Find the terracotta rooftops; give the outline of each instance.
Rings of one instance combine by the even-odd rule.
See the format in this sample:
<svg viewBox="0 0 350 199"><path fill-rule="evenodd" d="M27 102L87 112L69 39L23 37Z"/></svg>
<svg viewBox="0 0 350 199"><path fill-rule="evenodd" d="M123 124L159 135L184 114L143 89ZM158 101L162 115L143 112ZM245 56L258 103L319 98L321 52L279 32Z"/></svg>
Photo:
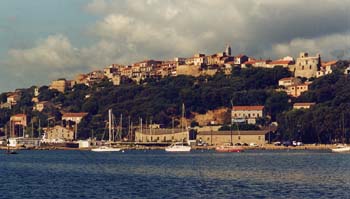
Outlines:
<svg viewBox="0 0 350 199"><path fill-rule="evenodd" d="M64 117L83 117L89 114L85 112L81 112L79 113L65 113L61 116Z"/></svg>
<svg viewBox="0 0 350 199"><path fill-rule="evenodd" d="M245 111L260 110L258 111L263 110L264 106L234 106L233 105L232 110L237 111Z"/></svg>

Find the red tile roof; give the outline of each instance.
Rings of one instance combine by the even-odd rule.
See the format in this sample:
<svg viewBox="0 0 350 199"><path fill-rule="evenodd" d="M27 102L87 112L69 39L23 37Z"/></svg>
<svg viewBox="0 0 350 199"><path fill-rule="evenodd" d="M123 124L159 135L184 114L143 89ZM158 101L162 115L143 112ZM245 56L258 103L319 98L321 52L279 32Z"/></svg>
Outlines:
<svg viewBox="0 0 350 199"><path fill-rule="evenodd" d="M244 111L259 110L263 110L264 106L234 106L233 105L232 110L237 111Z"/></svg>
<svg viewBox="0 0 350 199"><path fill-rule="evenodd" d="M295 79L295 77L285 77L287 78L283 78L278 81L284 81L291 80Z"/></svg>
<svg viewBox="0 0 350 199"><path fill-rule="evenodd" d="M322 67L330 66L333 65L334 65L338 62L335 60L331 61L322 63Z"/></svg>
<svg viewBox="0 0 350 199"><path fill-rule="evenodd" d="M283 60L274 60L276 61L272 61L268 64L275 65L279 65L277 64L285 65L289 65L293 63L293 61Z"/></svg>
<svg viewBox="0 0 350 199"><path fill-rule="evenodd" d="M89 114L85 112L81 112L79 113L65 113L61 116L64 117L83 117Z"/></svg>

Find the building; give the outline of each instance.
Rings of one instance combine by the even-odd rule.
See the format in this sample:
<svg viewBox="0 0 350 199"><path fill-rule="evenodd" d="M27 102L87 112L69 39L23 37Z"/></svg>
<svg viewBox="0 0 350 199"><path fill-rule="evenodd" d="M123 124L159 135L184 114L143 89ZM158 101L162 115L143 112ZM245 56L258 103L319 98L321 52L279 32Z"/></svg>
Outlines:
<svg viewBox="0 0 350 199"><path fill-rule="evenodd" d="M288 78L283 78L279 80L278 85L281 86L286 87L288 86L301 84L301 80L299 78L293 77L286 77Z"/></svg>
<svg viewBox="0 0 350 199"><path fill-rule="evenodd" d="M249 124L256 124L256 119L258 118L262 118L264 115L264 106L233 106L232 109L231 117L233 121L237 122L241 122L242 121L246 122Z"/></svg>
<svg viewBox="0 0 350 199"><path fill-rule="evenodd" d="M51 102L47 101L42 101L37 103L36 103L34 107L33 105L33 110L35 110L41 112L46 108L49 107L53 107L53 104Z"/></svg>
<svg viewBox="0 0 350 199"><path fill-rule="evenodd" d="M10 137L16 137L23 136L24 138L24 128L27 127L27 116L24 114L17 114L10 117Z"/></svg>
<svg viewBox="0 0 350 199"><path fill-rule="evenodd" d="M18 93L10 93L7 98L7 103L12 106L15 106L20 99L21 99L21 95Z"/></svg>
<svg viewBox="0 0 350 199"><path fill-rule="evenodd" d="M317 54L317 55L313 57L308 55L309 54L305 52L301 52L299 56L296 60L294 67L292 67L293 71L295 77L303 77L307 78L316 77L317 75L317 71L319 71L321 66L321 58L320 54Z"/></svg>
<svg viewBox="0 0 350 199"><path fill-rule="evenodd" d="M234 145L238 143L243 144L248 144L253 143L258 145L261 146L265 145L266 141L265 140L265 136L268 132L269 131L265 131L261 130L262 131L232 131L232 134L231 133L231 131L199 131L197 134L197 141L202 143L204 142L210 145L221 145L225 143L231 143L231 140ZM232 139L231 138L231 134L232 135Z"/></svg>
<svg viewBox="0 0 350 199"><path fill-rule="evenodd" d="M77 113L63 113L62 118L63 121L70 121L76 123L74 124L79 124L84 117L88 115L88 113L84 112L81 112Z"/></svg>
<svg viewBox="0 0 350 199"><path fill-rule="evenodd" d="M304 82L306 83L291 85L286 87L286 91L288 95L295 97L299 97L302 93L308 91L309 87L309 84L310 86L311 82Z"/></svg>
<svg viewBox="0 0 350 199"><path fill-rule="evenodd" d="M268 68L273 68L277 66L281 66L286 68L289 67L294 64L294 61L290 60L274 60L276 61L272 61L268 63L267 64Z"/></svg>
<svg viewBox="0 0 350 199"><path fill-rule="evenodd" d="M336 67L338 63L338 61L334 60L336 61L331 61L323 63L322 63L319 71L317 71L317 73L316 78L321 77L325 75L331 74Z"/></svg>
<svg viewBox="0 0 350 199"><path fill-rule="evenodd" d="M12 147L16 147L20 146L27 147L39 147L41 143L41 139L39 138L32 138L17 137L13 138L9 138L9 146Z"/></svg>
<svg viewBox="0 0 350 199"><path fill-rule="evenodd" d="M234 63L235 65L239 65L243 64L243 63L248 61L249 58L247 58L249 57L243 54L240 54L234 57Z"/></svg>
<svg viewBox="0 0 350 199"><path fill-rule="evenodd" d="M139 142L143 143L152 142L163 143L188 141L190 137L189 138L189 133L187 130L181 129L174 129L154 128L148 128L146 129L142 129L142 132L140 129L136 130L135 135L135 142Z"/></svg>
<svg viewBox="0 0 350 199"><path fill-rule="evenodd" d="M293 109L308 109L312 106L316 104L314 103L310 103L306 102L304 103L294 103L293 105Z"/></svg>
<svg viewBox="0 0 350 199"><path fill-rule="evenodd" d="M44 142L49 143L61 142L68 141L72 141L74 138L74 130L69 128L62 127L62 126L57 125L52 128L47 128L45 132L44 138Z"/></svg>
<svg viewBox="0 0 350 199"><path fill-rule="evenodd" d="M49 89L54 89L58 91L63 93L67 90L68 86L68 81L65 79L60 79L52 81L51 85L50 85Z"/></svg>
<svg viewBox="0 0 350 199"><path fill-rule="evenodd" d="M229 45L227 45L225 51L226 56L231 56L231 46Z"/></svg>

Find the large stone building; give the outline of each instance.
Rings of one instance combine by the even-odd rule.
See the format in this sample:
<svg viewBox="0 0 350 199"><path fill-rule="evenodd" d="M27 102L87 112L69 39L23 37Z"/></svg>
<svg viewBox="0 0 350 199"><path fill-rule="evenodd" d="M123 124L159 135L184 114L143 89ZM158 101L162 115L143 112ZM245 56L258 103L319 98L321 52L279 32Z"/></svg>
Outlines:
<svg viewBox="0 0 350 199"><path fill-rule="evenodd" d="M52 81L52 82L49 88L51 89L55 89L60 92L64 93L67 89L69 87L68 82L66 79L60 79L56 80Z"/></svg>
<svg viewBox="0 0 350 199"><path fill-rule="evenodd" d="M163 143L174 142L186 142L190 139L189 134L189 132L185 129L173 129L153 128L148 128L146 129L140 129L136 130L135 135L135 141L138 142L144 143L151 142Z"/></svg>
<svg viewBox="0 0 350 199"><path fill-rule="evenodd" d="M67 141L71 141L73 140L75 136L74 135L74 130L72 129L67 128L57 125L52 128L48 128L45 133L44 140L46 142L58 142Z"/></svg>
<svg viewBox="0 0 350 199"><path fill-rule="evenodd" d="M232 131L232 135L230 131L199 131L197 134L197 141L202 142L204 142L210 145L221 145L225 143L231 143L231 139L233 144L237 144L238 143L243 144L247 144L254 143L261 146L265 144L266 143L265 139L265 135L269 132L265 131L261 130L263 131Z"/></svg>
<svg viewBox="0 0 350 199"><path fill-rule="evenodd" d="M296 60L295 66L291 67L295 77L303 77L307 78L316 77L317 75L317 71L319 71L321 66L321 59L320 54L317 54L317 55L313 57L308 55L309 54L305 52L301 52L299 57Z"/></svg>

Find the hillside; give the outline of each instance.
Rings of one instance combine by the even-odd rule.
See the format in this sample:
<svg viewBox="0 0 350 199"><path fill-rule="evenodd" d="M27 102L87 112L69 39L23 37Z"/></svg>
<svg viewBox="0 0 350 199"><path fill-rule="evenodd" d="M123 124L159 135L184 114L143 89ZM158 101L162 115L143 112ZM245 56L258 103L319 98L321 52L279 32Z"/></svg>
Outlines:
<svg viewBox="0 0 350 199"><path fill-rule="evenodd" d="M0 125L4 126L9 119L10 115L18 113L26 113L30 121L34 121L34 130L36 134L38 126L37 121L40 119L42 126L47 126L47 118L51 117L55 117L55 121L59 124L61 112L89 112L89 116L79 125L79 135L83 137L87 137L93 132L99 134L103 133L107 116L107 110L112 108L114 115L118 116L122 114L124 118L123 123L127 126L129 116L133 124L137 126L140 116L144 121L158 123L168 127L172 126L172 118L175 118L175 126L181 114L181 106L183 102L186 107L186 118L193 118L192 112L203 114L210 110L214 110L220 107L231 107L231 99L234 105L265 105L270 116L274 119L278 113L289 109L288 96L284 93L274 92L280 78L291 76L290 72L286 68L277 67L273 69L255 68L242 69L236 68L231 75L226 75L219 73L214 76L202 76L198 77L184 76L171 77L160 79L147 79L139 84L131 81L126 81L119 86L115 86L106 79L100 83L90 87L83 85L75 85L73 89L65 93L61 93L54 90L50 90L46 85L40 88L39 101L49 101L55 105L42 111L44 112L33 111L33 104L32 100L34 87L24 90L20 101L12 110L4 109L0 109Z"/></svg>

